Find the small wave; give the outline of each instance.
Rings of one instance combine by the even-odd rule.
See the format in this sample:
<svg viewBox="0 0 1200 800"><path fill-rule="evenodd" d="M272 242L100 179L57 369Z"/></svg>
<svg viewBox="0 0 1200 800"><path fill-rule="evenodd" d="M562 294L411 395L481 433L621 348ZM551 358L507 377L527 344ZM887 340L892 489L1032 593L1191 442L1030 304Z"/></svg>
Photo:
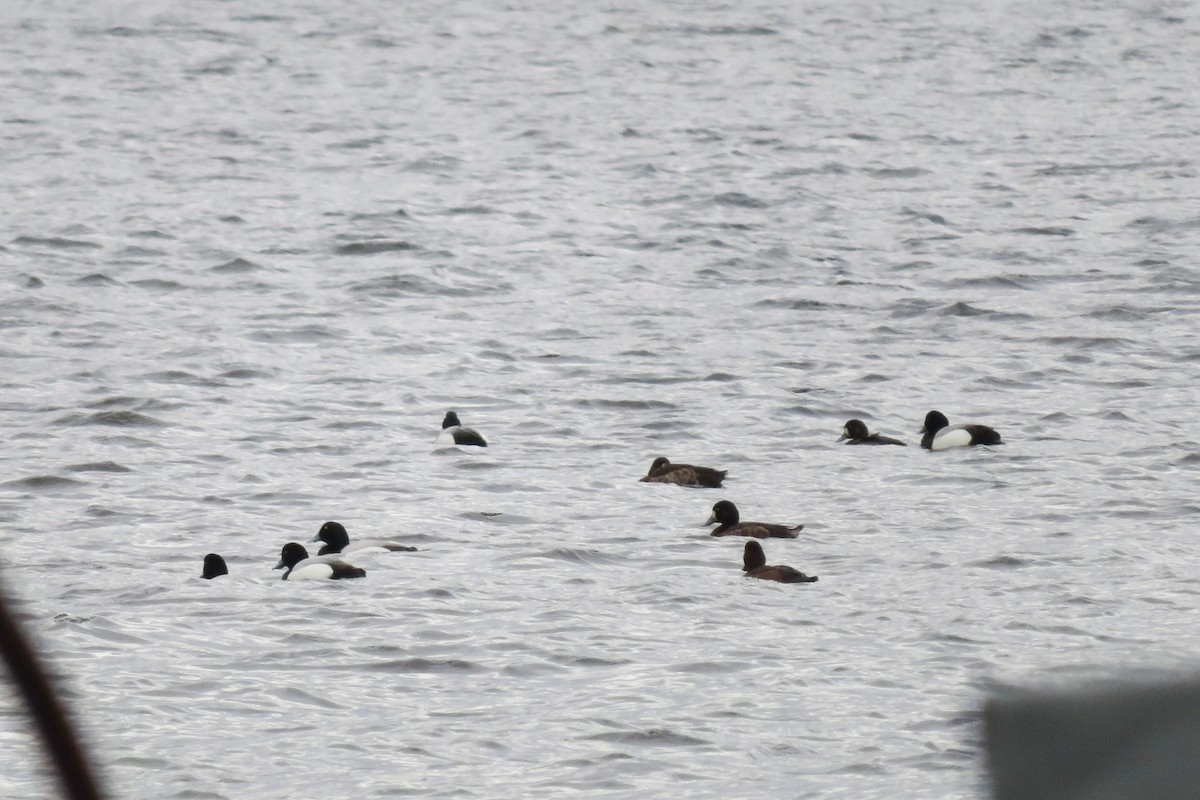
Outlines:
<svg viewBox="0 0 1200 800"><path fill-rule="evenodd" d="M606 409L629 410L658 410L669 409L673 410L678 408L675 404L663 401L653 400L624 400L602 399L581 399L572 401L571 405L577 408L592 410Z"/></svg>
<svg viewBox="0 0 1200 800"><path fill-rule="evenodd" d="M347 288L350 292L382 297L465 296L468 292L462 289L454 289L411 274L393 274L352 284Z"/></svg>
<svg viewBox="0 0 1200 800"><path fill-rule="evenodd" d="M631 659L609 659L591 656L564 656L560 657L552 657L551 660L559 664L567 666L589 667L590 668L624 666L633 663Z"/></svg>
<svg viewBox="0 0 1200 800"><path fill-rule="evenodd" d="M818 311L827 310L831 308L830 304L820 301L802 298L793 299L779 298L759 301L755 305L759 307L768 308L779 308L788 310L807 311Z"/></svg>
<svg viewBox="0 0 1200 800"><path fill-rule="evenodd" d="M165 427L167 423L150 416L127 410L101 411L90 414L71 414L56 420L54 424L65 425L97 425L127 427Z"/></svg>
<svg viewBox="0 0 1200 800"><path fill-rule="evenodd" d="M654 728L642 731L624 731L604 733L583 737L587 740L636 745L690 746L709 745L709 741L679 733L665 728Z"/></svg>
<svg viewBox="0 0 1200 800"><path fill-rule="evenodd" d="M889 168L867 169L863 171L872 177L881 178L892 179L915 178L929 173L929 170L918 167L910 167L906 168Z"/></svg>
<svg viewBox="0 0 1200 800"><path fill-rule="evenodd" d="M260 270L262 267L254 262L239 257L212 267L209 269L214 272L226 274L233 274L248 273Z"/></svg>
<svg viewBox="0 0 1200 800"><path fill-rule="evenodd" d="M1123 349L1130 344L1129 340L1117 337L1056 336L1045 337L1046 342L1052 345L1059 346L1067 345L1082 350L1110 350Z"/></svg>
<svg viewBox="0 0 1200 800"><path fill-rule="evenodd" d="M970 565L972 566L995 569L1014 569L1029 566L1029 562L1023 559L1012 556L997 556L990 559L974 562Z"/></svg>
<svg viewBox="0 0 1200 800"><path fill-rule="evenodd" d="M443 213L447 215L466 215L477 216L488 215L496 213L495 209L488 206L478 205L473 206L459 206L446 209Z"/></svg>
<svg viewBox="0 0 1200 800"><path fill-rule="evenodd" d="M717 204L734 207L758 209L768 207L769 203L740 192L729 192L714 196L714 200Z"/></svg>
<svg viewBox="0 0 1200 800"><path fill-rule="evenodd" d="M341 338L341 334L321 325L312 324L290 329L261 330L250 333L249 338L256 341L268 343L304 343L321 342Z"/></svg>
<svg viewBox="0 0 1200 800"><path fill-rule="evenodd" d="M971 277L949 280L943 284L948 288L989 288L1022 289L1029 288L1023 276L1001 275Z"/></svg>
<svg viewBox="0 0 1200 800"><path fill-rule="evenodd" d="M250 368L235 368L222 373L218 377L229 379L243 379L264 378L271 377L269 373Z"/></svg>
<svg viewBox="0 0 1200 800"><path fill-rule="evenodd" d="M119 286L119 282L101 273L93 273L75 280L71 282L76 285L89 286Z"/></svg>
<svg viewBox="0 0 1200 800"><path fill-rule="evenodd" d="M406 659L399 659L367 664L365 667L374 671L389 672L422 673L458 673L470 671L480 671L484 668L479 664L471 661L459 659L429 659L417 657Z"/></svg>
<svg viewBox="0 0 1200 800"><path fill-rule="evenodd" d="M710 36L767 36L778 35L778 30L763 26L734 26L730 25L708 26L685 25L678 29L680 33L686 34Z"/></svg>
<svg viewBox="0 0 1200 800"><path fill-rule="evenodd" d="M1075 231L1072 229L1064 227L1022 227L1011 230L1013 233L1029 235L1061 237L1068 237L1074 235Z"/></svg>
<svg viewBox="0 0 1200 800"><path fill-rule="evenodd" d="M1098 309L1082 315L1087 318L1122 321L1142 321L1157 310L1136 308L1126 305L1115 305L1106 308Z"/></svg>
<svg viewBox="0 0 1200 800"><path fill-rule="evenodd" d="M116 462L109 460L110 461L92 462L77 464L66 467L66 470L73 472L93 472L126 473L131 472L130 469Z"/></svg>
<svg viewBox="0 0 1200 800"><path fill-rule="evenodd" d="M624 562L624 558L610 555L596 550L567 548L557 548L538 555L543 558L548 558L573 563L593 565L618 564Z"/></svg>
<svg viewBox="0 0 1200 800"><path fill-rule="evenodd" d="M671 666L670 671L694 674L726 674L743 671L751 667L750 663L743 662L707 662L688 662Z"/></svg>
<svg viewBox="0 0 1200 800"><path fill-rule="evenodd" d="M43 475L8 481L0 485L17 489L26 489L34 491L55 491L69 489L84 485L84 481L52 475Z"/></svg>
<svg viewBox="0 0 1200 800"><path fill-rule="evenodd" d="M90 241L56 237L19 236L13 240L14 244L29 246L36 246L49 247L57 249L101 249L102 245Z"/></svg>
<svg viewBox="0 0 1200 800"><path fill-rule="evenodd" d="M967 303L961 301L942 308L939 313L945 316L971 317L982 316L986 316L998 313L991 310L977 308Z"/></svg>
<svg viewBox="0 0 1200 800"><path fill-rule="evenodd" d="M183 284L172 280L154 279L146 279L142 280L131 281L131 285L150 290L165 291L175 291L188 288Z"/></svg>

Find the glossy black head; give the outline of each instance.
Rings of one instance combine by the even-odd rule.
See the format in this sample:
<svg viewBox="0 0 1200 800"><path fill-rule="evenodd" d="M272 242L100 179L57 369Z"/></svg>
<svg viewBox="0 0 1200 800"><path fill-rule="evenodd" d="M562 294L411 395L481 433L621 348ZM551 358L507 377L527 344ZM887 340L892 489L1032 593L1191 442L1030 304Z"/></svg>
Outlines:
<svg viewBox="0 0 1200 800"><path fill-rule="evenodd" d="M274 568L277 569L287 568L289 571L298 563L309 557L307 550L301 544L294 542L289 542L282 547L280 560Z"/></svg>
<svg viewBox="0 0 1200 800"><path fill-rule="evenodd" d="M202 579L212 579L219 576L228 574L227 566L221 555L211 553L204 556Z"/></svg>
<svg viewBox="0 0 1200 800"><path fill-rule="evenodd" d="M766 560L764 551L758 541L754 540L750 540L746 542L744 549L744 563L743 570L747 572L760 568L766 565Z"/></svg>
<svg viewBox="0 0 1200 800"><path fill-rule="evenodd" d="M844 424L843 432L838 441L847 440L860 441L869 437L869 431L867 426L863 421L856 419L851 419Z"/></svg>
<svg viewBox="0 0 1200 800"><path fill-rule="evenodd" d="M948 426L949 422L946 416L937 410L932 410L927 413L920 433L934 433Z"/></svg>
<svg viewBox="0 0 1200 800"><path fill-rule="evenodd" d="M711 524L715 522L725 525L734 525L738 523L739 519L739 513L736 507L731 501L725 500L721 500L714 504L712 508L712 514L707 524Z"/></svg>
<svg viewBox="0 0 1200 800"><path fill-rule="evenodd" d="M327 521L322 526L312 541L320 541L326 543L326 546L321 548L319 555L331 553L340 553L349 543L348 533L343 525L335 521Z"/></svg>
<svg viewBox="0 0 1200 800"><path fill-rule="evenodd" d="M443 420L442 427L444 429L452 427L458 427L462 425L455 411L448 411Z"/></svg>

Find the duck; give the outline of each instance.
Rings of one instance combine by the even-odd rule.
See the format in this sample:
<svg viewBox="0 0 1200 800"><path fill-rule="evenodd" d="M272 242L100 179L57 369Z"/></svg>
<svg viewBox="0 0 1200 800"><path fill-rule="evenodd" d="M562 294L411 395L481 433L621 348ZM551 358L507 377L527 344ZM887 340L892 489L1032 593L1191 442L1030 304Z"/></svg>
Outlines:
<svg viewBox="0 0 1200 800"><path fill-rule="evenodd" d="M758 538L796 538L804 526L803 524L792 526L777 524L753 522L740 522L738 509L730 500L720 500L712 508L712 514L705 524L721 523L711 532L711 536L725 536L734 535Z"/></svg>
<svg viewBox="0 0 1200 800"><path fill-rule="evenodd" d="M352 553L394 552L410 552L417 551L417 547L404 545L393 541L377 540L360 540L352 544L346 529L342 524L335 521L327 521L321 527L316 535L311 539L310 543L319 541L325 543L318 552L318 556L340 555L348 555Z"/></svg>
<svg viewBox="0 0 1200 800"><path fill-rule="evenodd" d="M487 443L481 435L473 429L462 426L456 412L452 410L447 412L442 423L442 430L434 443L439 446L464 445L486 447Z"/></svg>
<svg viewBox="0 0 1200 800"><path fill-rule="evenodd" d="M274 568L278 569L287 568L282 577L283 580L332 579L348 579L365 577L366 571L334 558L317 556L310 558L304 546L295 542L289 542L282 547L280 560Z"/></svg>
<svg viewBox="0 0 1200 800"><path fill-rule="evenodd" d="M657 457L653 462L647 474L638 481L647 482L667 483L685 486L711 488L720 488L728 470L719 470L708 467L685 464L673 464L665 457Z"/></svg>
<svg viewBox="0 0 1200 800"><path fill-rule="evenodd" d="M209 553L204 558L201 578L210 580L219 576L228 575L227 565L222 556L214 553Z"/></svg>
<svg viewBox="0 0 1200 800"><path fill-rule="evenodd" d="M871 434L866 424L858 419L851 419L845 423L842 434L837 441L846 440L848 445L893 445L906 446L906 443L900 440L882 435L878 433Z"/></svg>
<svg viewBox="0 0 1200 800"><path fill-rule="evenodd" d="M927 413L922 430L921 448L937 451L958 447L981 445L997 445L1004 444L999 433L989 426L975 424L961 424L951 426L946 416L938 411L932 410Z"/></svg>
<svg viewBox="0 0 1200 800"><path fill-rule="evenodd" d="M783 565L767 565L764 551L759 542L755 540L746 541L743 557L745 577L788 583L805 583L818 581L817 575L809 576L789 566Z"/></svg>

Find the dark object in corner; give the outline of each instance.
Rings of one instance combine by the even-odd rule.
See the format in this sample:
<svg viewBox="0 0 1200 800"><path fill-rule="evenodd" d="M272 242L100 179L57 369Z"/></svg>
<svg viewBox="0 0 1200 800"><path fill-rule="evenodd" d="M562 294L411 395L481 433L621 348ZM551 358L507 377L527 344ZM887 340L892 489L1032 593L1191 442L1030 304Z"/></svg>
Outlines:
<svg viewBox="0 0 1200 800"><path fill-rule="evenodd" d="M0 589L0 649L10 674L26 703L45 745L65 795L72 800L100 800L104 796L100 792L94 771L84 752L82 745L28 639L11 613L4 593Z"/></svg>

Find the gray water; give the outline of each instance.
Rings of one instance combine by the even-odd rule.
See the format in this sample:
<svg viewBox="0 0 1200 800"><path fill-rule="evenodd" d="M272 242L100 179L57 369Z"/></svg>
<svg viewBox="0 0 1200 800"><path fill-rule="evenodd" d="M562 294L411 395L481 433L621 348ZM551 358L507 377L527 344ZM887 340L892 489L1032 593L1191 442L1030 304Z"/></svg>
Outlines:
<svg viewBox="0 0 1200 800"><path fill-rule="evenodd" d="M979 710L998 685L1082 685L1115 677L1192 673L1200 661L1195 549L1200 206L1196 145L1200 20L1192 3L983 3L495 4L60 2L6 7L0 27L0 256L1 552L4 582L61 681L115 798L435 797L980 798L988 793ZM363 557L364 581L284 583L271 568L284 541L307 541L330 518L358 537L398 536L420 552ZM820 583L792 586L743 579L740 541L710 538L701 523L723 497L753 520L807 524L799 540L766 542L767 559L820 575ZM39 798L53 791L19 700L6 688L0 701L0 795ZM997 427L1006 446L933 454L915 447L928 409ZM730 470L724 490L689 489L637 482L656 455ZM492 443L482 452L433 449L442 414L453 408ZM911 446L855 449L834 442L851 416ZM229 578L199 581L201 558L211 550L230 561Z"/></svg>

